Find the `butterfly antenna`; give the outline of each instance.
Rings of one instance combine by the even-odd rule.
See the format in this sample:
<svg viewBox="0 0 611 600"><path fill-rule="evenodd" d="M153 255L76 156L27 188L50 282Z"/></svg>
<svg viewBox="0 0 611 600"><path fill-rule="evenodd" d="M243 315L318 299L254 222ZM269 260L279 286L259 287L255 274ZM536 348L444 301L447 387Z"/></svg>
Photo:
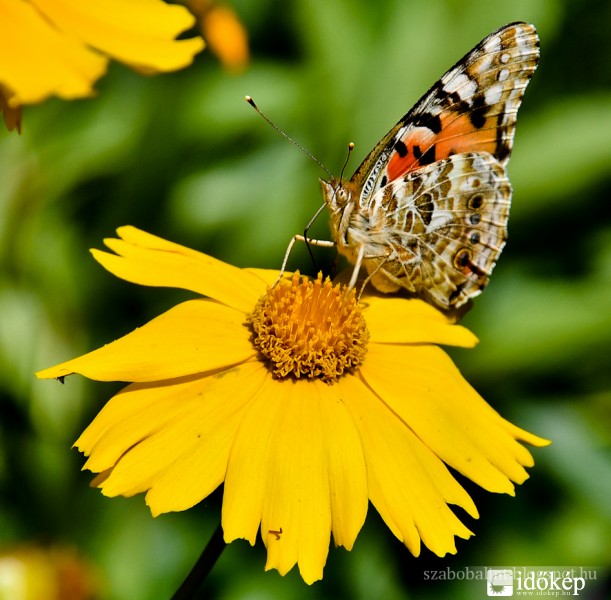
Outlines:
<svg viewBox="0 0 611 600"><path fill-rule="evenodd" d="M333 177L332 173L310 152L281 129L266 116L259 108L251 97L247 95L245 99L267 123L281 135L304 153L318 165L329 177Z"/></svg>
<svg viewBox="0 0 611 600"><path fill-rule="evenodd" d="M342 181L345 169L346 168L350 158L351 154L354 149L355 145L352 141L348 145L348 149L347 153L346 158L342 167L340 173L339 181L341 182Z"/></svg>

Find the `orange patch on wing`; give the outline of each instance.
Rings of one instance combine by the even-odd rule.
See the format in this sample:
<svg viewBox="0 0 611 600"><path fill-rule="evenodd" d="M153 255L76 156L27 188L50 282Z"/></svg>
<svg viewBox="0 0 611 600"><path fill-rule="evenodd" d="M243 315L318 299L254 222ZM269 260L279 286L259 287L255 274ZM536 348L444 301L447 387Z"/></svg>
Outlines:
<svg viewBox="0 0 611 600"><path fill-rule="evenodd" d="M442 115L442 130L437 137L436 146L436 158L439 160L455 154L467 152L488 152L494 155L497 147L497 114L487 117L484 124L480 129L474 127L466 113L456 118L452 115ZM445 125L444 121L451 121Z"/></svg>
<svg viewBox="0 0 611 600"><path fill-rule="evenodd" d="M389 182L405 174L421 166L414 153L414 147L418 147L424 153L435 141L436 135L425 127L418 127L413 130L402 140L407 149L407 154L403 157L395 150L390 158L387 169Z"/></svg>
<svg viewBox="0 0 611 600"><path fill-rule="evenodd" d="M467 152L488 152L494 156L497 149L497 141L498 115L492 115L486 118L484 125L479 129L474 127L467 113L456 117L455 113L440 114L442 126L440 134L435 134L426 127L417 127L401 140L407 148L407 153L402 157L395 149L388 163L387 172L389 182L422 166L414 152L414 148L417 148L422 155L433 145L435 145L435 160L443 160L452 155Z"/></svg>

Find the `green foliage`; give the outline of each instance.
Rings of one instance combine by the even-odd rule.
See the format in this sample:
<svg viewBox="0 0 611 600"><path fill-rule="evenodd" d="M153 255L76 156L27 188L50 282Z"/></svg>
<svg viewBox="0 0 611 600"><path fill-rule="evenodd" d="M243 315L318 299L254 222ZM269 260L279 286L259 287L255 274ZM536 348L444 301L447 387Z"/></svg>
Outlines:
<svg viewBox="0 0 611 600"><path fill-rule="evenodd" d="M553 440L552 447L533 451L537 464L514 498L492 496L465 482L481 513L479 522L464 518L477 537L458 544L458 556L438 559L426 551L416 560L395 540L372 509L352 553L331 549L324 582L307 588L295 571L284 578L263 571L265 557L261 542L253 550L244 541L229 545L210 578L210 596L222 600L329 598L383 599L484 597L484 585L425 581L422 571L477 565L605 565L611 555L610 467L611 377L611 151L611 108L607 2L551 0L487 3L476 0L432 0L427 2L324 0L249 3L243 0L234 5L251 34L252 62L242 75L227 74L206 51L190 70L148 79L115 65L99 85L99 97L72 103L53 101L26 110L23 136L0 134L0 545L45 539L78 545L97 567L110 600L144 600L169 597L195 561L220 517L220 494L190 512L151 518L141 497L109 500L87 487L88 475L78 472L83 461L70 446L93 415L118 387L70 378L65 385L34 380L33 372L108 342L172 305L181 295L174 291L139 288L112 278L91 259L87 248L97 247L121 225L130 224L241 266L278 268L290 237L301 230L322 201L317 180L321 169L270 129L242 100L245 94L335 173L339 173L349 140L357 144L348 171L451 64L494 28L516 19L536 23L542 39L541 64L524 98L510 171L515 192L509 242L486 292L463 321L482 339L477 349L452 353L467 378L498 411L520 426ZM288 267L312 271L304 248L297 248ZM313 228L313 236L329 237L324 217ZM324 250L315 253L323 265L334 259Z"/></svg>

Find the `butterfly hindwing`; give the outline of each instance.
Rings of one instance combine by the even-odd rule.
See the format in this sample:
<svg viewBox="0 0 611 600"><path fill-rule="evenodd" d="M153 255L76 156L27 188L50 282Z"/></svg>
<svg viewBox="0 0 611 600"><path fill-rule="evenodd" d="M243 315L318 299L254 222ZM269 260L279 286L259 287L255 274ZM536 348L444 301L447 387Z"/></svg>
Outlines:
<svg viewBox="0 0 611 600"><path fill-rule="evenodd" d="M486 286L493 268L506 240L511 188L503 169L489 153L461 153L402 176L378 192L371 198L369 208L370 222L379 232L380 246L386 248L377 256L367 255L362 262L371 276L373 285L382 291L391 292L403 287L444 309L463 304L466 300L479 294ZM373 248L376 240L370 237L369 242Z"/></svg>

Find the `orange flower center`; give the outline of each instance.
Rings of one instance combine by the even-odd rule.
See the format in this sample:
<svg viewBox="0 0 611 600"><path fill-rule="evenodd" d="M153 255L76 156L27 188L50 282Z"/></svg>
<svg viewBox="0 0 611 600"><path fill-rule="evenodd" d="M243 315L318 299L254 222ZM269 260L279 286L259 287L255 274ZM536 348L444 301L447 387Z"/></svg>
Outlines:
<svg viewBox="0 0 611 600"><path fill-rule="evenodd" d="M360 365L366 353L369 335L364 318L358 306L354 290L347 292L345 286L332 284L328 277L323 281L321 273L314 282L296 272L290 281L282 280L268 291L258 302L249 320L254 333L253 344L268 362L274 375L279 378L319 378L329 383L336 381L338 377Z"/></svg>

